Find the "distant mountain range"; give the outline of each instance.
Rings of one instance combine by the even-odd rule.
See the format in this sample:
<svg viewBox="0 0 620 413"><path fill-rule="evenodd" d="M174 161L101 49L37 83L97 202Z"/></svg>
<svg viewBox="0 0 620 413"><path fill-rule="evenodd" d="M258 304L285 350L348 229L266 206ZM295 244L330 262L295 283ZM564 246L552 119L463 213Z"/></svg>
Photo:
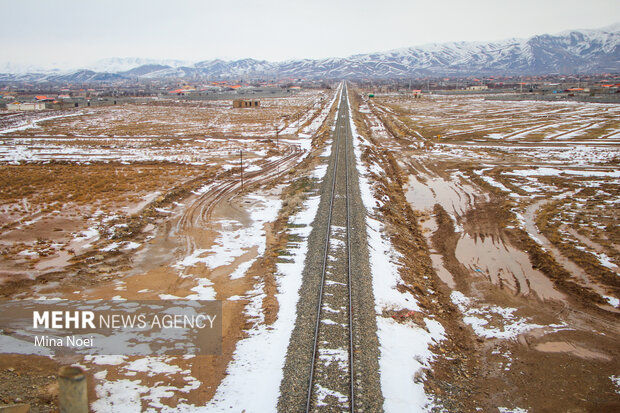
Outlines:
<svg viewBox="0 0 620 413"><path fill-rule="evenodd" d="M23 69L9 63L0 67L0 81L57 82L104 82L128 79L220 79L265 78L346 79L375 78L401 78L431 76L530 75L557 73L563 74L586 73L620 72L620 23L597 30L574 30L551 35L539 35L526 39L512 39L496 42L456 42L426 45L375 53L354 55L346 58L308 59L273 62L251 59L244 59L232 61L214 60L191 63L175 60L160 60L133 58L109 58L83 69L70 71Z"/></svg>

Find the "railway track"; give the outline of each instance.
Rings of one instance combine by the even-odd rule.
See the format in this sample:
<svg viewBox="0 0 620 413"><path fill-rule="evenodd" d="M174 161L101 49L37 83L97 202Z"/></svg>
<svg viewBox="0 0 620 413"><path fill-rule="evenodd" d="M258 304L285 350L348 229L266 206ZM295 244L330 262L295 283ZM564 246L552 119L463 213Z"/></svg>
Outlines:
<svg viewBox="0 0 620 413"><path fill-rule="evenodd" d="M355 391L355 361L354 356L356 347L354 323L354 312L352 296L351 267L349 167L349 149L350 131L348 107L345 87L341 97L339 114L334 135L333 153L334 165L332 170L327 223L323 247L322 265L319 284L311 359L306 399L305 411L354 411L356 406Z"/></svg>

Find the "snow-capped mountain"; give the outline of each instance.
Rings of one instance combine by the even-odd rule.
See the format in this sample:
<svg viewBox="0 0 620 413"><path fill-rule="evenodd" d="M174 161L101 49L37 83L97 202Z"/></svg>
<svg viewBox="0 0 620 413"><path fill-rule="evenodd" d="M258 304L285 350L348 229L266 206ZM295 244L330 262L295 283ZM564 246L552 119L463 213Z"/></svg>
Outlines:
<svg viewBox="0 0 620 413"><path fill-rule="evenodd" d="M7 62L0 64L0 73L20 74L25 73L39 73L47 71L38 66L30 65L25 65Z"/></svg>
<svg viewBox="0 0 620 413"><path fill-rule="evenodd" d="M128 71L141 66L150 65L156 65L174 67L187 66L192 64L191 62L179 60L167 59L148 59L142 58L131 57L127 58L108 58L99 60L85 69L97 72L115 73Z"/></svg>
<svg viewBox="0 0 620 413"><path fill-rule="evenodd" d="M163 61L150 59L128 58L105 59L87 69L68 73L7 74L0 74L0 80L61 81L106 81L147 78L153 79L196 78L216 79L221 78L263 78L267 77L321 79L388 78L430 76L509 75L560 73L564 74L585 73L620 72L620 23L597 30L574 30L551 35L540 35L525 39L511 39L495 42L456 42L426 45L383 52L354 55L346 58L308 59L273 62L251 59L243 59L234 61L212 60L192 64L176 60Z"/></svg>

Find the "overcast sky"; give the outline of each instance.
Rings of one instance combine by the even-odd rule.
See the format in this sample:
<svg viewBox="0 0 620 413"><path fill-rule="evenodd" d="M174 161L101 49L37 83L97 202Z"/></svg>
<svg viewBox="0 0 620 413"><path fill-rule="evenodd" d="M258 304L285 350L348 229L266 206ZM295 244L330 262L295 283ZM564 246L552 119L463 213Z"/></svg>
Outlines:
<svg viewBox="0 0 620 413"><path fill-rule="evenodd" d="M559 32L567 29L600 28L620 21L620 0L517 0L513 1L493 0L319 0L307 1L285 0L52 0L0 0L3 18L0 27L0 63L29 64L46 67L53 65L62 68L84 66L106 57L137 57L197 61L217 58L234 59L247 57L276 61L298 58L344 57L352 54L387 50L435 42L458 41L487 41Z"/></svg>

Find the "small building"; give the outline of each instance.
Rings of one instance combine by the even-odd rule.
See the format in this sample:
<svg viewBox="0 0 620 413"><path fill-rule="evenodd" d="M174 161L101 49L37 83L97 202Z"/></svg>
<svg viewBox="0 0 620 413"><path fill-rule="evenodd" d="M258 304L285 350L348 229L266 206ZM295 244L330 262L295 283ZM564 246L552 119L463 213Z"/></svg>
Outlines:
<svg viewBox="0 0 620 413"><path fill-rule="evenodd" d="M472 86L468 86L466 90L473 91L489 90L487 85L470 85Z"/></svg>
<svg viewBox="0 0 620 413"><path fill-rule="evenodd" d="M18 102L7 104L7 110L12 111L26 111L45 110L45 102L26 102L22 103Z"/></svg>
<svg viewBox="0 0 620 413"><path fill-rule="evenodd" d="M412 90L412 94L414 98L418 98L421 97L422 91L423 90Z"/></svg>
<svg viewBox="0 0 620 413"><path fill-rule="evenodd" d="M186 89L175 89L177 90L172 90L168 92L168 94L173 95L183 96L189 93L190 91Z"/></svg>
<svg viewBox="0 0 620 413"><path fill-rule="evenodd" d="M246 99L236 99L234 100L233 101L233 108L242 108L255 107L259 107L260 105L260 100Z"/></svg>

